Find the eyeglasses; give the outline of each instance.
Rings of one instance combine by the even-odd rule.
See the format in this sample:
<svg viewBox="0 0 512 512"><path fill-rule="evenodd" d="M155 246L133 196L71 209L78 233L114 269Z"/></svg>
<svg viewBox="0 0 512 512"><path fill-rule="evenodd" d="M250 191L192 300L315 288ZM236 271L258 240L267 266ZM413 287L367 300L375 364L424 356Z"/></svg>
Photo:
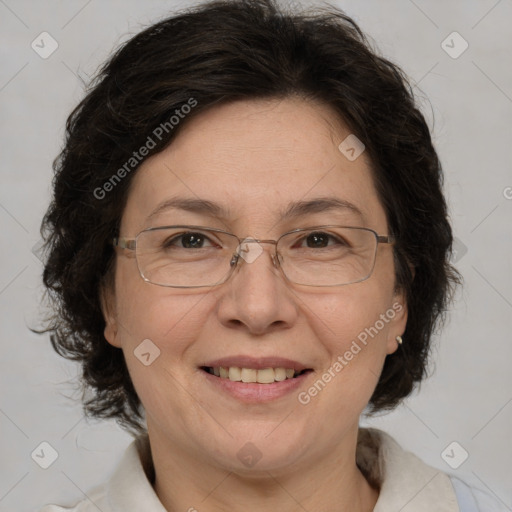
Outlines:
<svg viewBox="0 0 512 512"><path fill-rule="evenodd" d="M395 244L395 237L388 235L380 235L368 228L328 225L297 229L285 233L276 240L241 239L233 234L219 229L196 226L176 225L149 228L142 231L134 238L113 238L113 246L134 251L140 275L146 281L156 285L179 288L212 287L226 282L241 262L253 263L263 252L262 244L274 244L275 250L271 257L274 266L280 269L285 278L292 283L307 286L324 287L345 285L363 281L371 277L375 264L378 244Z"/></svg>

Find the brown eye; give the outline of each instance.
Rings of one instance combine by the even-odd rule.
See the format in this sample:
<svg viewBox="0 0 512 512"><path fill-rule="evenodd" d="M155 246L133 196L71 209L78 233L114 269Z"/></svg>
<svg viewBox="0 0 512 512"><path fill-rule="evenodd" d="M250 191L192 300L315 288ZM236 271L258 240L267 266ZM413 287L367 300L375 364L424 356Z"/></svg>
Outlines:
<svg viewBox="0 0 512 512"><path fill-rule="evenodd" d="M328 247L339 246L344 246L348 244L345 241L339 237L329 233L325 232L311 232L300 241L299 246L309 248L316 249L320 249Z"/></svg>
<svg viewBox="0 0 512 512"><path fill-rule="evenodd" d="M202 248L204 243L205 243L206 237L199 233L188 233L180 237L182 246L185 248Z"/></svg>
<svg viewBox="0 0 512 512"><path fill-rule="evenodd" d="M312 233L306 237L306 241L307 247L312 248L321 248L325 247L329 244L329 240L330 236L325 233Z"/></svg>
<svg viewBox="0 0 512 512"><path fill-rule="evenodd" d="M189 232L178 235L172 237L168 239L162 244L164 248L171 248L200 249L206 246L212 246L212 244L207 236L201 233L197 232Z"/></svg>

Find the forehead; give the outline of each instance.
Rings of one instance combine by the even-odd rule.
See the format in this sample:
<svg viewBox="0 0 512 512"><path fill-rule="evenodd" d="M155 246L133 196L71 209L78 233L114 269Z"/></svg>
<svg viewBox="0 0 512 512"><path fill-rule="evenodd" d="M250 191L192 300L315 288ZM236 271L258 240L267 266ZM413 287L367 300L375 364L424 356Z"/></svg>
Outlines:
<svg viewBox="0 0 512 512"><path fill-rule="evenodd" d="M327 106L298 99L275 100L241 101L213 108L192 119L166 149L142 163L134 178L123 217L123 230L134 232L148 227L149 220L160 224L181 213L164 209L147 219L161 205L171 198L208 201L221 207L223 220L233 224L252 222L259 224L258 229L271 228L292 203L330 197L353 205L363 213L357 224L364 223L381 230L386 225L383 211L375 191L370 164L364 152L351 162L338 147L351 133Z"/></svg>

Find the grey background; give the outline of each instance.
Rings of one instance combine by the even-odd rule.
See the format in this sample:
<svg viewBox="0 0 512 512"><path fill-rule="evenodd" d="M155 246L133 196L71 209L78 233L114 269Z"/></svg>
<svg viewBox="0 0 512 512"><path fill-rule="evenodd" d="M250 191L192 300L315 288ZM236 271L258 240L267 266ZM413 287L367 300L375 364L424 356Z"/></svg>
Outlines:
<svg viewBox="0 0 512 512"><path fill-rule="evenodd" d="M395 412L364 422L390 432L406 448L418 454L426 462L491 492L512 510L511 466L512 382L510 363L512 359L512 242L511 229L512 209L512 97L511 36L512 0L497 1L346 0L334 2L356 19L385 55L401 65L421 92L423 109L429 119L446 174L446 192L459 247L456 262L465 279L465 286L458 296L449 324L437 338L433 354L432 377ZM131 438L111 422L85 422L74 383L78 368L54 354L47 336L33 335L27 327L40 325L41 263L31 249L39 242L39 223L49 200L52 161L61 147L65 118L83 94L80 76L87 80L116 45L186 1L52 1L0 0L0 107L1 116L0 261L0 350L0 511L34 511L47 502L69 504L84 498L84 493L108 477ZM60 456L46 471L33 462L31 453L43 441L50 442ZM31 47L31 43L42 32L47 30L60 46L48 59L42 59ZM440 454L455 440L470 454L458 469L451 469ZM456 59L448 55L440 44L455 30L469 43L468 49ZM451 37L447 41L452 53L461 49L461 40ZM452 464L461 458L459 447L449 452Z"/></svg>

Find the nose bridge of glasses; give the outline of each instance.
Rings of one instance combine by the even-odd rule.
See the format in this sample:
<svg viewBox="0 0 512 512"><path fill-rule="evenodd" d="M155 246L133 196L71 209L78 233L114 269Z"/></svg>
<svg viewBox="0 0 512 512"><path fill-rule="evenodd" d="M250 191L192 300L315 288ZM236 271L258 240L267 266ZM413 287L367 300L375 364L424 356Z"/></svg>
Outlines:
<svg viewBox="0 0 512 512"><path fill-rule="evenodd" d="M251 237L247 237L240 241L235 254L237 258L242 258L245 262L250 263L254 262L264 251L262 244L270 244L276 246L278 241L274 240L256 239ZM274 266L278 267L278 262L276 261L275 254L271 253L271 259Z"/></svg>

